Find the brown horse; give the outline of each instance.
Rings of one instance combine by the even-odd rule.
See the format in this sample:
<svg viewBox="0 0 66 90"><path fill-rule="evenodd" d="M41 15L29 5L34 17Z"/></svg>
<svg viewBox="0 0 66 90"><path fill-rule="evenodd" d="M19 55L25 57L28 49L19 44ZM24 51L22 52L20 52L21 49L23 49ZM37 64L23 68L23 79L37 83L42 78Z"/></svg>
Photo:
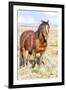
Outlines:
<svg viewBox="0 0 66 90"><path fill-rule="evenodd" d="M49 29L49 23L45 21L42 21L42 22L39 26L37 31L35 32L31 30L25 31L21 34L20 41L20 66L23 65L29 64L28 63L29 60L30 62L30 57L32 54L34 58L37 56L35 55L39 53L41 58L42 55L44 51L45 52L47 45L47 40ZM35 61L34 63L35 60L32 61L34 62L31 61L33 65L34 67L35 65ZM40 61L38 63L40 66Z"/></svg>

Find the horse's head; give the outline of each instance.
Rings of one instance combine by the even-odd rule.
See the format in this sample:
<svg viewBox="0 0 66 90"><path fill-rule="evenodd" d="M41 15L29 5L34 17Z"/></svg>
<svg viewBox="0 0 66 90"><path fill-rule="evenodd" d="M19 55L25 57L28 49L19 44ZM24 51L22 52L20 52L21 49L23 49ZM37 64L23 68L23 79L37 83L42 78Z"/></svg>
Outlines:
<svg viewBox="0 0 66 90"><path fill-rule="evenodd" d="M47 20L47 22L42 20L42 22L39 27L38 30L40 34L40 36L46 40L47 40L48 35L49 31L49 24Z"/></svg>

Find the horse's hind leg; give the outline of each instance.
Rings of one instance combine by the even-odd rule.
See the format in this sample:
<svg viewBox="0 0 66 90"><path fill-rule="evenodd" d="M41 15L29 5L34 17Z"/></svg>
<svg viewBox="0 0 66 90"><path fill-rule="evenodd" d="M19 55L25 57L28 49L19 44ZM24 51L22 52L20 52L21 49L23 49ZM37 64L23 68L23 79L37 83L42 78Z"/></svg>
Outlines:
<svg viewBox="0 0 66 90"><path fill-rule="evenodd" d="M22 51L23 61L23 66L26 66L28 64L28 60L27 55L28 57L28 51L24 50L26 49L24 47Z"/></svg>
<svg viewBox="0 0 66 90"><path fill-rule="evenodd" d="M26 50L26 59L25 57L26 61L27 62L25 62L28 67L28 58L29 60L28 55L28 50Z"/></svg>
<svg viewBox="0 0 66 90"><path fill-rule="evenodd" d="M21 69L21 67L24 63L24 61L22 55L22 51L20 51L20 64L19 65Z"/></svg>

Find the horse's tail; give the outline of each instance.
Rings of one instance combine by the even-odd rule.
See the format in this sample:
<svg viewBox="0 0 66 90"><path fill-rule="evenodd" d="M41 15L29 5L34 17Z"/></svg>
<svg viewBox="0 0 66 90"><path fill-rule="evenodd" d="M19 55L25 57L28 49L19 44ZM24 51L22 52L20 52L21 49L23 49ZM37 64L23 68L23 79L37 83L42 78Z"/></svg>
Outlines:
<svg viewBox="0 0 66 90"><path fill-rule="evenodd" d="M20 48L20 61L19 65L20 69L23 63L22 52Z"/></svg>

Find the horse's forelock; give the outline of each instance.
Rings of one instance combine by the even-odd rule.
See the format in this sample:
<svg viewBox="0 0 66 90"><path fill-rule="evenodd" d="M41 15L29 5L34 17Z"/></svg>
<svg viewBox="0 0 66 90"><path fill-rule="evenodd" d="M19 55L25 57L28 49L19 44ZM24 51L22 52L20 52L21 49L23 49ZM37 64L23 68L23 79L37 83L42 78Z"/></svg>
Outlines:
<svg viewBox="0 0 66 90"><path fill-rule="evenodd" d="M47 21L41 20L41 24L48 25L49 23L49 21Z"/></svg>

